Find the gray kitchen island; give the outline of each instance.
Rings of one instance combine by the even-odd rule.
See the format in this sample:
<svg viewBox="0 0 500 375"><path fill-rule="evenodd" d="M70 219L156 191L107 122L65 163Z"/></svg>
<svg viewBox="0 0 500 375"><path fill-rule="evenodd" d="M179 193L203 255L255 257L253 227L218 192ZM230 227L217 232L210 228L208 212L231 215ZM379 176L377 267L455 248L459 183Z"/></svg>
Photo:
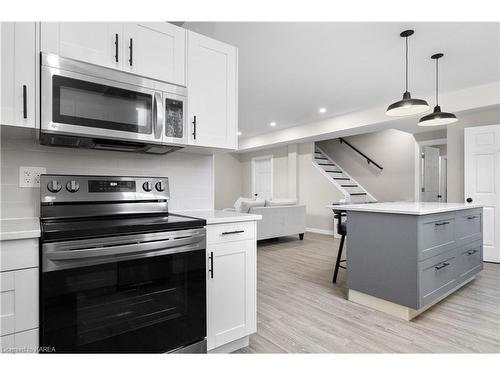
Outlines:
<svg viewBox="0 0 500 375"><path fill-rule="evenodd" d="M482 244L482 207L477 205L453 203L409 202L390 202L384 203L349 205L329 205L328 208L347 211L347 275L348 299L407 320L411 319L474 279L476 275L483 267Z"/></svg>

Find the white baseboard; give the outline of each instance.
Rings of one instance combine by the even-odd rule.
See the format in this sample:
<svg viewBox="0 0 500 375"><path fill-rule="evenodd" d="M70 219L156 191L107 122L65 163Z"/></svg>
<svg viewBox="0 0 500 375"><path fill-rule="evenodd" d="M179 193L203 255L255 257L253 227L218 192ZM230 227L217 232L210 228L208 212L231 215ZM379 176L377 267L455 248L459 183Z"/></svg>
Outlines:
<svg viewBox="0 0 500 375"><path fill-rule="evenodd" d="M317 228L306 228L306 232L316 233L318 234L329 235L333 236L337 238L341 238L340 237L335 231L326 230Z"/></svg>

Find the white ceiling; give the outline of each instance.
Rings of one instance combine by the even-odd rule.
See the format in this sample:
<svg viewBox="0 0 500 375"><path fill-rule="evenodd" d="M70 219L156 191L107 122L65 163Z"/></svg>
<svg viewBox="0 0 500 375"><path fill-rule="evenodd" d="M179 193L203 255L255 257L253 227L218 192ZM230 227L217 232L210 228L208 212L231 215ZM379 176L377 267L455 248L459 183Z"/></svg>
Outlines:
<svg viewBox="0 0 500 375"><path fill-rule="evenodd" d="M429 56L437 52L442 52L446 55L440 61L440 83L442 91L452 91L500 80L499 50L500 46L499 23L277 23L245 22L235 23L213 22L184 23L184 27L239 47L239 127L244 137L257 135L379 105L384 108L389 104L400 99L404 90L404 39L399 37L400 32L409 28L415 29L415 34L409 39L410 53L410 90L413 97L426 98L433 107L434 65ZM320 107L328 108L325 114L317 113ZM268 125L273 121L278 125L273 128ZM447 103L441 103L444 111Z"/></svg>

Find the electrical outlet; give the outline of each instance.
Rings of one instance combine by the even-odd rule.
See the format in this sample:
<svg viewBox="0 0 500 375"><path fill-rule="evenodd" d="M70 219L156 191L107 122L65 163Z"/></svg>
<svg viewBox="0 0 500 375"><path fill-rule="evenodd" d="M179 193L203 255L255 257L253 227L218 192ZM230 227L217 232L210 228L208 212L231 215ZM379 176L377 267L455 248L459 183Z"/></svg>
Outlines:
<svg viewBox="0 0 500 375"><path fill-rule="evenodd" d="M46 173L46 168L40 167L25 167L21 166L19 169L19 187L40 187L40 175Z"/></svg>

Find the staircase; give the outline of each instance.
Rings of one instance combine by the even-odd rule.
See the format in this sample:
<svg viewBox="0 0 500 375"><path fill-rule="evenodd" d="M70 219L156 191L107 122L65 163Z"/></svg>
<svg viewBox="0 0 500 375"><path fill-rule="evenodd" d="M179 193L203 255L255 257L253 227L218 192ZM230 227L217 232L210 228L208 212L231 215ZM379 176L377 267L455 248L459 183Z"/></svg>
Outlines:
<svg viewBox="0 0 500 375"><path fill-rule="evenodd" d="M371 203L378 201L365 189L350 176L339 166L324 152L316 145L313 160L313 165L330 181L343 193L346 201L346 203Z"/></svg>

